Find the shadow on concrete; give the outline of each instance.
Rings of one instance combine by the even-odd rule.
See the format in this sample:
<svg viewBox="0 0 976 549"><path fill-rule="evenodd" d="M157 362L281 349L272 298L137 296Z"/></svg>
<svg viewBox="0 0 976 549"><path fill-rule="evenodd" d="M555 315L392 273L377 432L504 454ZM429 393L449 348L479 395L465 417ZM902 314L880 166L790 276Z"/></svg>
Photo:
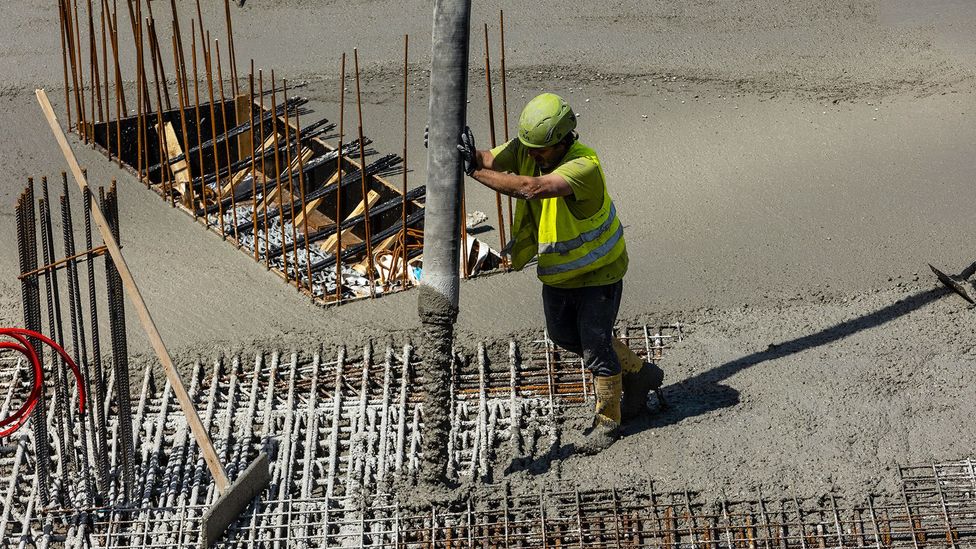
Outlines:
<svg viewBox="0 0 976 549"><path fill-rule="evenodd" d="M944 286L916 293L873 312L835 325L812 334L801 336L783 343L773 344L766 348L663 388L669 407L665 409L652 410L649 414L624 426L621 433L625 436L637 434L650 429L679 423L684 420L717 410L734 406L740 402L739 391L722 384L723 381L744 370L765 362L779 359L840 340L859 332L881 326L895 319L917 310L949 293ZM546 473L555 461L561 460L575 454L575 444L561 444L540 457L515 459L505 470L505 475L518 471L526 471L534 475ZM578 434L563 432L563 438L573 438Z"/></svg>
<svg viewBox="0 0 976 549"><path fill-rule="evenodd" d="M647 417L635 423L625 430L625 434L634 434L650 428L676 424L686 419L739 404L739 392L720 383L744 370L765 362L775 360L838 341L859 332L881 326L895 319L915 311L947 294L948 290L941 286L932 289L916 293L868 314L835 325L812 334L801 336L785 342L770 344L768 348L726 363L664 388L665 395L671 407L666 410L653 412Z"/></svg>

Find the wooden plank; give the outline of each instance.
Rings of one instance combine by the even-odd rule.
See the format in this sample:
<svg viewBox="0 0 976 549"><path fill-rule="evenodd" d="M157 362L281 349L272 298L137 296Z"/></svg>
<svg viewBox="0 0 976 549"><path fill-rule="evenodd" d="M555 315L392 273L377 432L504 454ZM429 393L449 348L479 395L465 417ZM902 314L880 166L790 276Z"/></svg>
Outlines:
<svg viewBox="0 0 976 549"><path fill-rule="evenodd" d="M175 180L177 190L184 196L188 193L187 186L190 180L187 161L184 159L177 162L170 163L169 166ZM166 152L167 157L170 158L184 154L178 139L173 124L167 121L164 125L163 130L165 136ZM161 136L158 123L155 127L157 134Z"/></svg>
<svg viewBox="0 0 976 549"><path fill-rule="evenodd" d="M226 472L220 461L207 431L197 413L166 347L129 269L119 246L97 202L92 200L91 211L104 243L107 247L134 308L156 354L162 364L193 435L202 452L209 469L220 492L226 492L230 485ZM44 89L37 89L35 93L54 135L71 170L73 176L82 191L88 188L88 184L59 124Z"/></svg>
<svg viewBox="0 0 976 549"><path fill-rule="evenodd" d="M361 200L354 210L344 219L348 220L357 216L364 214L366 207L365 203ZM369 207L374 206L378 201L380 197L379 193L375 191L370 190L367 195L368 199Z"/></svg>
<svg viewBox="0 0 976 549"><path fill-rule="evenodd" d="M349 245L359 244L364 241L360 238L352 233L352 227L342 230L342 250L346 249ZM338 238L336 235L332 235L320 244L320 248L323 252L330 253L334 253L337 245Z"/></svg>
<svg viewBox="0 0 976 549"><path fill-rule="evenodd" d="M308 222L309 232L313 233L326 227L333 226L335 221L330 217L317 210L313 210L308 213ZM301 227L301 223L297 226Z"/></svg>
<svg viewBox="0 0 976 549"><path fill-rule="evenodd" d="M309 223L310 225L314 213L318 213L317 208L321 205L324 200L324 197L319 197L307 203L305 211L301 211L296 214L296 224L302 224L306 214L309 218Z"/></svg>
<svg viewBox="0 0 976 549"><path fill-rule="evenodd" d="M341 231L343 248L344 250L348 244L359 243L363 243L362 239L356 236L351 232L353 227ZM319 248L331 254L335 249L338 238L336 235L332 235L321 244ZM344 220L345 221L363 214L365 210L364 202L362 200ZM372 207L379 199L379 194L374 191L368 191L369 206ZM347 234L352 238L347 240Z"/></svg>
<svg viewBox="0 0 976 549"><path fill-rule="evenodd" d="M242 124L248 120L251 109L249 107L249 101L245 96L241 95L235 98L236 125ZM252 148L251 136L249 131L245 131L237 137L237 160L241 160L249 155ZM253 112L257 113L258 109L254 107Z"/></svg>

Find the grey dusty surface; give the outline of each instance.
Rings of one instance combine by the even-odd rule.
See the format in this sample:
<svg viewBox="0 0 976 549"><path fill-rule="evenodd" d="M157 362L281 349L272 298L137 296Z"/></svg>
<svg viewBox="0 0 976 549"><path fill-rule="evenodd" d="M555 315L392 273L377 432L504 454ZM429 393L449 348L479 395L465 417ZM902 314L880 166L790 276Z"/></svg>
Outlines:
<svg viewBox="0 0 976 549"><path fill-rule="evenodd" d="M631 261L620 318L688 323L692 334L664 362L668 395L674 407L596 458L572 457L512 474L530 484L558 477L592 486L651 477L673 487L747 493L756 487L810 494L836 487L866 491L891 489L897 464L970 456L976 446L976 436L968 426L974 409L974 311L939 290L925 263L953 272L974 261L976 153L976 4L966 0L789 0L564 2L543 0L509 5L475 3L469 119L481 146L488 145L480 24L491 25L493 66L498 69L497 9L506 8L509 117L513 124L524 101L543 89L564 94L579 113L581 138L600 153L626 232ZM415 291L329 310L317 308L256 263L163 202L101 156L73 141L94 185L119 178L123 250L167 344L179 360L257 346L287 348L419 334ZM337 120L338 54L358 46L364 70L364 130L381 152L400 151L402 33L411 34L410 184L425 181L422 141L430 41L430 3L375 1L333 2L249 0L243 9L233 8L239 68L249 59L304 87L318 115ZM0 325L21 324L12 207L28 176L57 176L66 167L32 96L34 87L46 87L60 115L64 108L55 2L32 0L6 5L0 23L0 235ZM463 282L457 334L472 347L478 338L526 337L543 326L539 285L531 271ZM137 364L155 364L131 313L129 343ZM468 209L494 212L494 195L468 182ZM206 2L204 19L221 35L222 3ZM122 13L120 43L131 40ZM501 113L496 73L496 114ZM497 246L496 233L481 236ZM192 5L179 3L188 18Z"/></svg>

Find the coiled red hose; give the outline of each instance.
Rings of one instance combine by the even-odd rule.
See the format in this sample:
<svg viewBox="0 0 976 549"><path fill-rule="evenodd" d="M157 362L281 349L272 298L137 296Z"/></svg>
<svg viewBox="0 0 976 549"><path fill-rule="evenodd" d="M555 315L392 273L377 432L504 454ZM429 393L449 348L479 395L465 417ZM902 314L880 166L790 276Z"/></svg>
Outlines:
<svg viewBox="0 0 976 549"><path fill-rule="evenodd" d="M0 420L0 437L5 437L15 432L26 422L37 403L43 391L43 371L41 362L29 339L35 339L40 341L53 349L62 357L71 369L74 375L78 390L79 402L79 412L83 414L86 397L81 372L77 365L60 345L41 333L21 328L0 328L0 336L6 336L16 341L0 341L0 349L10 349L19 352L24 355L31 364L34 371L34 384L28 397L20 408L14 413L8 417ZM47 420L43 417L41 421Z"/></svg>

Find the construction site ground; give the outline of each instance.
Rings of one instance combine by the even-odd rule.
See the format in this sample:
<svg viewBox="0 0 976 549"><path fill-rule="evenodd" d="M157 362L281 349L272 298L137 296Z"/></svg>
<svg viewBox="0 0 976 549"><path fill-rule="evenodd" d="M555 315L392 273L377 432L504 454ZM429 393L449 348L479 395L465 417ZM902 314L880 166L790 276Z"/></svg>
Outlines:
<svg viewBox="0 0 976 549"><path fill-rule="evenodd" d="M671 409L631 429L625 438L598 457L565 456L513 475L512 483L530 486L561 479L594 488L652 478L661 489L693 489L731 497L754 494L811 496L838 489L851 495L895 491L899 466L972 457L976 446L971 420L976 408L976 312L939 286L926 263L954 273L976 260L976 5L967 0L735 0L731 2L636 0L602 3L543 0L505 6L510 129L525 101L543 89L563 94L580 115L580 138L599 152L625 231L631 261L619 318L626 321L686 324L685 338L663 361ZM93 184L119 179L123 250L160 330L178 362L239 351L306 348L417 337L416 291L329 309L319 307L165 203L128 174L71 138ZM411 187L425 182L424 132L432 5L418 0L333 2L250 0L234 11L237 55L296 83L317 113L338 121L338 56L358 46L363 67L364 130L381 152L401 149L402 34L411 35L409 160ZM66 166L35 101L33 88L45 87L60 113L64 100L54 0L30 0L6 5L0 23L0 292L0 325L22 325L12 205L29 176L58 178ZM544 326L539 285L532 269L463 282L457 344L471 350L479 340L532 339ZM474 3L468 118L482 147L489 145L480 26L488 22L497 37L498 4ZM131 313L130 343L136 367L158 367ZM466 207L494 216L494 195L469 180ZM204 2L204 16L221 21L222 3ZM491 230L478 236L497 246L498 235Z"/></svg>

